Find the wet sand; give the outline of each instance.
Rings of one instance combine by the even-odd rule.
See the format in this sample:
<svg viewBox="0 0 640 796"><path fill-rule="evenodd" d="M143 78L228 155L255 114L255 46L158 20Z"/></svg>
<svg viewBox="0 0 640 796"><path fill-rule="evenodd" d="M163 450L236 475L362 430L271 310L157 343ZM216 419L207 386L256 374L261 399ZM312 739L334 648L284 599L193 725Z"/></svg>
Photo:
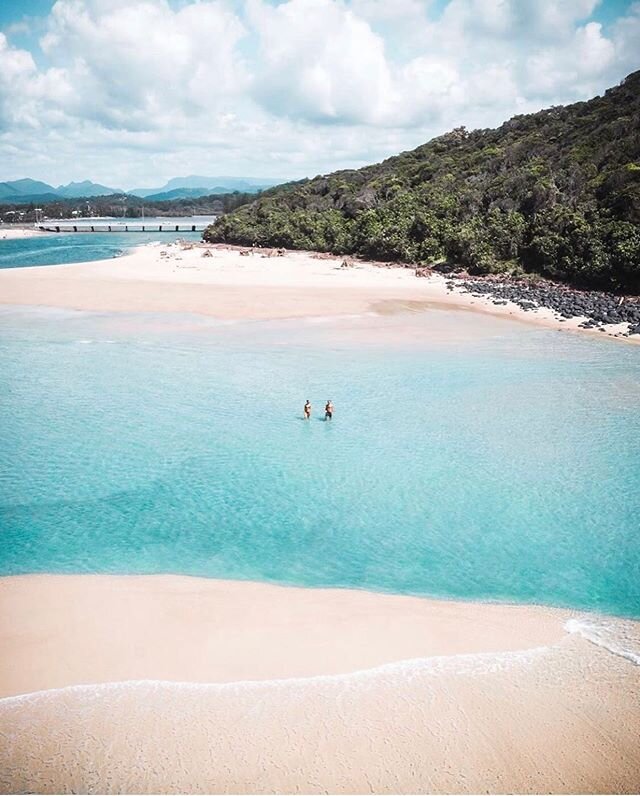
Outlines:
<svg viewBox="0 0 640 796"><path fill-rule="evenodd" d="M640 666L564 629L569 612L537 607L447 602L345 590L303 589L169 576L121 577L79 576L26 576L0 579L2 661L0 680L4 694L54 688L0 700L0 788L7 792L336 792L340 793L389 792L636 792L640 785L637 740L640 730ZM636 633L639 623L625 623Z"/></svg>
<svg viewBox="0 0 640 796"><path fill-rule="evenodd" d="M0 578L0 648L11 653L0 660L0 697L71 685L142 679L187 681L200 683L279 679L348 673L402 660L440 655L521 650L557 642L566 636L563 626L571 612L538 607L441 601L344 589L311 589L178 576L30 575Z"/></svg>
<svg viewBox="0 0 640 796"><path fill-rule="evenodd" d="M413 268L385 267L355 260L350 268L341 267L342 259L316 255L306 252L289 252L283 257L267 257L263 252L243 257L237 248L203 245L153 244L140 247L123 257L89 263L0 270L0 304L47 306L93 311L194 313L225 319L275 319L372 313L427 312L431 309L465 310L487 314L497 318L601 337L603 333L578 329L580 317L561 323L549 309L525 312L515 304L494 305L490 299L448 290L445 277L416 278ZM607 333L613 335L622 330L619 325L608 327ZM630 342L640 342L631 338L620 338Z"/></svg>
<svg viewBox="0 0 640 796"><path fill-rule="evenodd" d="M46 236L50 234L41 230L30 228L20 227L16 227L0 225L0 241L3 240L22 239Z"/></svg>

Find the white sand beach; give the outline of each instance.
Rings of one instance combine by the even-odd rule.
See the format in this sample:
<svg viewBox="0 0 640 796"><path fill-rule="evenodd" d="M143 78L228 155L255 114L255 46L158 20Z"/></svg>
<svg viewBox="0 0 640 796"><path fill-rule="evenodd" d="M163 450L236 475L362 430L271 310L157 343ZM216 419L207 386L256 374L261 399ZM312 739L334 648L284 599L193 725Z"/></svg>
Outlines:
<svg viewBox="0 0 640 796"><path fill-rule="evenodd" d="M185 681L201 683L280 679L349 673L407 659L444 655L521 650L559 642L565 635L563 625L572 615L569 611L521 606L440 601L343 589L308 589L255 583L172 576L35 576L0 577L0 644L12 653L0 662L0 697L72 685L143 679Z"/></svg>
<svg viewBox="0 0 640 796"><path fill-rule="evenodd" d="M578 330L579 317L561 323L547 308L526 313L515 304L494 305L490 299L447 289L445 277L416 278L414 269L393 267L353 260L348 268L341 267L342 259L305 252L287 252L285 256L268 257L266 251L257 250L253 255L243 256L237 247L176 244L141 246L122 257L87 263L0 270L0 304L48 306L94 311L195 313L226 319L274 319L366 313L428 312L429 308L479 312L498 318L598 336L604 334L593 330ZM622 331L622 325L607 327L607 334L614 335ZM619 338L638 343L636 338Z"/></svg>
<svg viewBox="0 0 640 796"><path fill-rule="evenodd" d="M18 576L0 580L2 663L0 713L0 788L5 792L336 792L340 793L387 792L636 792L640 785L637 740L640 729L640 666L565 629L570 612L538 607L447 602L346 590L304 589L169 576L122 577L78 576ZM625 632L639 639L638 623L625 622Z"/></svg>
<svg viewBox="0 0 640 796"><path fill-rule="evenodd" d="M22 239L46 236L51 233L34 228L14 227L10 226L0 225L0 240Z"/></svg>

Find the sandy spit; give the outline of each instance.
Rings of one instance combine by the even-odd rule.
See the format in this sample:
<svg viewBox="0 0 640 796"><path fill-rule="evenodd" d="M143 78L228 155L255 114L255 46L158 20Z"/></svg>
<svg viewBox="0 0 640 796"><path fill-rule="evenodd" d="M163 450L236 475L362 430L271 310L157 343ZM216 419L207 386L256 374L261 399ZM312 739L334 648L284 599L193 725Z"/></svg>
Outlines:
<svg viewBox="0 0 640 796"><path fill-rule="evenodd" d="M550 608L441 601L344 589L311 589L180 576L30 575L0 578L0 648L9 653L0 659L0 697L72 685L148 679L207 683L278 679L349 673L407 659L467 653L515 651L552 644L565 638L563 626L571 613Z"/></svg>
<svg viewBox="0 0 640 796"><path fill-rule="evenodd" d="M265 251L243 256L238 248L174 243L142 245L123 257L89 263L0 270L0 303L58 307L95 311L196 313L224 319L273 319L366 313L427 312L432 308L483 312L495 317L567 331L578 331L600 337L602 333L577 328L582 319L577 318L561 323L550 310L542 309L526 313L513 303L498 307L488 299L448 290L445 278L438 275L417 279L413 269L391 268L354 260L349 268L341 267L342 259L304 252L289 252L283 257L268 257ZM606 334L616 335L621 328L610 326Z"/></svg>
<svg viewBox="0 0 640 796"><path fill-rule="evenodd" d="M568 612L532 607L454 603L343 590L303 589L178 577L24 576L0 579L2 682L4 694L75 682L130 681L63 687L0 700L0 787L3 792L87 793L324 793L637 792L640 785L637 740L640 730L640 666L562 630Z"/></svg>
<svg viewBox="0 0 640 796"><path fill-rule="evenodd" d="M22 239L46 236L50 234L41 230L29 228L4 226L0 224L0 240Z"/></svg>

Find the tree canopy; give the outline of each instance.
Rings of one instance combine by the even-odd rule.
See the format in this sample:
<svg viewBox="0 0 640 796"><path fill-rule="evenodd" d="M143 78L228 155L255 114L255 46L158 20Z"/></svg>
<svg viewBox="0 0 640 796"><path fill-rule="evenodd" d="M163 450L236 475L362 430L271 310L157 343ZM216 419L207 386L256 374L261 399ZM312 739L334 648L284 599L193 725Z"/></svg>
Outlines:
<svg viewBox="0 0 640 796"><path fill-rule="evenodd" d="M633 73L618 86L589 101L514 117L499 128L471 131L460 127L410 151L358 170L345 170L264 191L256 200L218 219L204 234L207 241L316 250L341 254L357 254L373 259L429 265L446 262L463 267L473 274L530 272L577 285L640 293L640 72Z"/></svg>

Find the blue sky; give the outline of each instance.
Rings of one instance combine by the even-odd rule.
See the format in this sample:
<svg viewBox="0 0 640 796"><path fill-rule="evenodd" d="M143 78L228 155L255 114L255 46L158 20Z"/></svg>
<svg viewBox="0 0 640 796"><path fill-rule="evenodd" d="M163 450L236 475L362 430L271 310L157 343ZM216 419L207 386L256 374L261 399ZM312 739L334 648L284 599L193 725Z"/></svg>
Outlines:
<svg viewBox="0 0 640 796"><path fill-rule="evenodd" d="M19 21L26 17L46 17L54 4L55 0L1 0L0 5L0 28L4 28L8 24ZM603 2L596 7L592 16L594 20L606 24L624 13L631 5L633 0L609 0L609 2ZM430 4L430 16L438 17L447 4L448 0L438 0ZM178 3L174 0L169 4L176 9L187 4L189 0L182 0ZM277 2L272 2L271 5L277 5Z"/></svg>
<svg viewBox="0 0 640 796"><path fill-rule="evenodd" d="M0 180L29 176L56 184L86 178L122 188L160 185L169 177L190 173L295 178L368 163L418 145L454 126L493 127L513 115L595 96L640 67L640 0L347 0L33 0L0 0Z"/></svg>

